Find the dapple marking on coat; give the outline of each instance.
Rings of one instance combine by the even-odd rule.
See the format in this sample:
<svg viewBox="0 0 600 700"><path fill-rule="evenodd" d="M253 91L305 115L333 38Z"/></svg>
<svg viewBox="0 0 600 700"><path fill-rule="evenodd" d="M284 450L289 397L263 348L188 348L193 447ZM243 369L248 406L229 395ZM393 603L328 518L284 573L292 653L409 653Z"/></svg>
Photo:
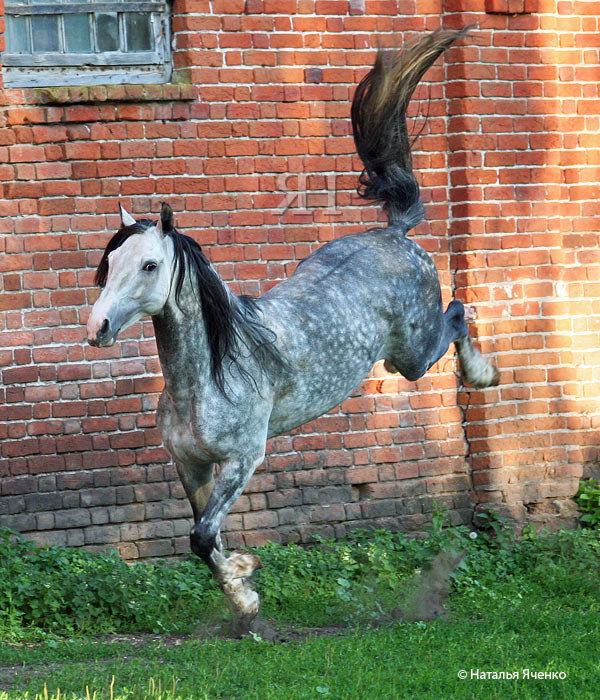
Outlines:
<svg viewBox="0 0 600 700"><path fill-rule="evenodd" d="M499 372L472 346L461 302L453 300L444 313L436 267L423 249L408 238L406 233L423 219L423 207L413 172L405 117L409 99L425 71L464 31L437 31L397 54L379 53L373 69L358 86L352 106L352 122L357 150L364 164L359 195L382 203L390 224L328 242L303 261L292 275L259 298L235 297L217 275L197 243L174 228L172 209L164 203L159 221L136 220L121 207L122 227L107 245L96 275L102 291L93 307L87 325L89 343L98 346L112 345L120 331L147 315L152 316L165 387L158 404L157 422L193 508L192 550L207 563L234 610L240 631L249 630L257 615L260 599L248 580L261 561L256 556L239 551L226 555L219 534L224 519L264 457L266 439L292 430L340 404L364 378L377 360L383 359L387 369L417 381L455 343L464 380L480 388L497 384Z"/></svg>

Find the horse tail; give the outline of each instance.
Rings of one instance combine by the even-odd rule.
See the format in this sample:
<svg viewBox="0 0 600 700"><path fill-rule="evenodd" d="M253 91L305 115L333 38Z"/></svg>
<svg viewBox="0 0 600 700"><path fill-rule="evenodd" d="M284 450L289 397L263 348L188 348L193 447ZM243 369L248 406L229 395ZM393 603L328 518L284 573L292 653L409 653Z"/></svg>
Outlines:
<svg viewBox="0 0 600 700"><path fill-rule="evenodd" d="M358 85L352 104L351 116L355 145L364 167L359 179L358 195L363 198L381 202L391 224L400 224L407 232L424 218L424 208L420 197L418 184L413 174L410 144L406 122L406 112L411 96L426 71L449 46L468 31L468 27L461 30L438 30L395 54L379 49L374 66Z"/></svg>

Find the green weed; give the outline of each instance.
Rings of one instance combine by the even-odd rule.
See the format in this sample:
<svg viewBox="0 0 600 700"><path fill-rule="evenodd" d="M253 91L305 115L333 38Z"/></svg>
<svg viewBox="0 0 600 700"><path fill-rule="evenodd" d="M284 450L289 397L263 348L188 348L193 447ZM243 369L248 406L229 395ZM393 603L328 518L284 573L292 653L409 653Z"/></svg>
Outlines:
<svg viewBox="0 0 600 700"><path fill-rule="evenodd" d="M580 519L584 526L595 528L600 527L600 485L592 478L580 481L579 489L574 499L583 514Z"/></svg>
<svg viewBox="0 0 600 700"><path fill-rule="evenodd" d="M580 595L596 596L600 571L600 531L585 529L540 535L528 529L519 540L493 513L485 514L484 527L477 535L464 526L448 528L445 512L437 510L425 537L414 537L382 530L356 530L344 541L318 539L313 547L283 546L272 543L256 549L264 565L254 578L263 604L262 614L279 622L312 626L365 624L383 620L412 593L421 573L440 551L465 554L457 569L448 572L452 594L477 609L494 601L522 599L526 593L555 591L568 601ZM95 553L59 547L39 547L6 530L0 532L0 632L6 639L52 635L65 636L130 632L180 633L193 631L199 624L223 618L223 598L204 564L195 557L173 564L126 564L114 553Z"/></svg>
<svg viewBox="0 0 600 700"><path fill-rule="evenodd" d="M10 630L29 629L49 632L97 634L121 630L136 631L148 630L175 631L189 627L190 615L199 614L209 599L217 593L216 586L203 566L191 560L172 567L162 564L128 566L115 552L95 553L61 547L40 547L19 537L16 533L3 529L0 533L0 629Z"/></svg>

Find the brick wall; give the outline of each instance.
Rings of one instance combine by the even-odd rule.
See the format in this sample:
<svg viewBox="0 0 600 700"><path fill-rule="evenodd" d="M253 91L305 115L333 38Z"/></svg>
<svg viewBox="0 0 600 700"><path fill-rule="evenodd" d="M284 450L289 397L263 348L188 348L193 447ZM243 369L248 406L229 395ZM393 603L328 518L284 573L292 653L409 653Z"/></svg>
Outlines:
<svg viewBox="0 0 600 700"><path fill-rule="evenodd" d="M229 546L253 545L268 539L306 542L315 532L330 537L367 524L418 531L427 521L436 502L449 508L454 522L470 522L475 509L491 505L522 524L528 520L553 526L573 521L572 497L580 474L596 470L600 395L600 254L597 250L600 138L598 2L504 0L175 0L173 17L175 80L171 85L0 90L0 522L43 542L118 548L127 559L187 552L190 509L155 427L154 411L162 382L149 320L130 328L112 349L88 347L83 326L97 293L92 278L103 247L119 224L118 201L139 216L156 215L164 199L174 208L178 228L196 238L234 291L257 294L291 273L298 261L327 240L370 227L382 217L354 195L359 169L347 118L354 86L372 63L376 43L393 46L426 30L477 23L478 29L430 70L413 103L414 160L427 208L427 221L412 235L432 254L440 273L446 303L453 293L478 312L472 331L484 352L496 357L502 375L500 387L478 392L459 385L452 352L415 384L387 374L379 365L342 407L288 435L270 441L267 459L229 516L225 533Z"/></svg>

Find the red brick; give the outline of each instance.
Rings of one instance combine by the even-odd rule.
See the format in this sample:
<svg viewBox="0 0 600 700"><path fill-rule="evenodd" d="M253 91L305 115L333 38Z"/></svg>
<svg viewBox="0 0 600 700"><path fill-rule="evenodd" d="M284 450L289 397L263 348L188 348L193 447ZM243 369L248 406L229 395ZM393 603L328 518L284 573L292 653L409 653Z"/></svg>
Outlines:
<svg viewBox="0 0 600 700"><path fill-rule="evenodd" d="M156 478L182 499L181 488L156 432L154 408L162 386L150 321L131 329L112 349L86 348L84 323L98 291L93 288L93 269L106 242L119 225L118 199L138 216L155 216L163 198L175 208L178 228L195 236L235 290L256 293L269 289L320 243L383 221L378 208L359 203L353 195L360 166L349 130L349 93L375 54L367 33L392 46L398 31L408 33L439 25L439 6L431 1L293 0L221 0L211 9L205 0L177 0L174 22L177 67L197 63L187 72L199 88L182 95L179 88L128 86L66 88L56 91L57 104L31 105L33 91L12 91L8 128L0 130L0 175L5 203L0 228L0 271L5 272L0 297L0 363L7 379L0 390L0 434L8 474L23 476L92 468L97 475L115 465L140 471L135 483ZM277 504L278 490L354 483L346 498L374 498L362 509L356 501L293 516L325 523L366 517L417 528L416 515L396 516L396 502L416 483L441 498L466 497L467 446L461 430L464 409L476 502L507 501L511 513L523 498L563 498L562 483L542 482L540 470L568 464L577 470L595 462L594 439L597 385L599 288L597 218L599 150L594 136L600 111L593 63L598 44L595 14L583 3L559 3L557 15L547 0L449 1L445 22L449 27L484 18L488 29L476 40L466 39L433 68L416 97L429 119L414 147L415 167L427 205L427 220L415 238L436 258L446 304L453 284L456 296L474 306L478 316L471 329L485 353L494 353L502 373L500 390L457 392L454 357L449 353L416 385L376 370L340 409L273 443L266 481L252 481L244 513L261 513L245 527L294 529L264 512L266 490ZM308 196L281 217L282 188L299 187L299 173ZM288 535L302 541L322 525L314 525ZM560 67L544 54L556 46L562 50ZM327 192L335 189L336 216L332 219ZM415 512L423 519L418 493ZM254 529L245 537L263 539Z"/></svg>

